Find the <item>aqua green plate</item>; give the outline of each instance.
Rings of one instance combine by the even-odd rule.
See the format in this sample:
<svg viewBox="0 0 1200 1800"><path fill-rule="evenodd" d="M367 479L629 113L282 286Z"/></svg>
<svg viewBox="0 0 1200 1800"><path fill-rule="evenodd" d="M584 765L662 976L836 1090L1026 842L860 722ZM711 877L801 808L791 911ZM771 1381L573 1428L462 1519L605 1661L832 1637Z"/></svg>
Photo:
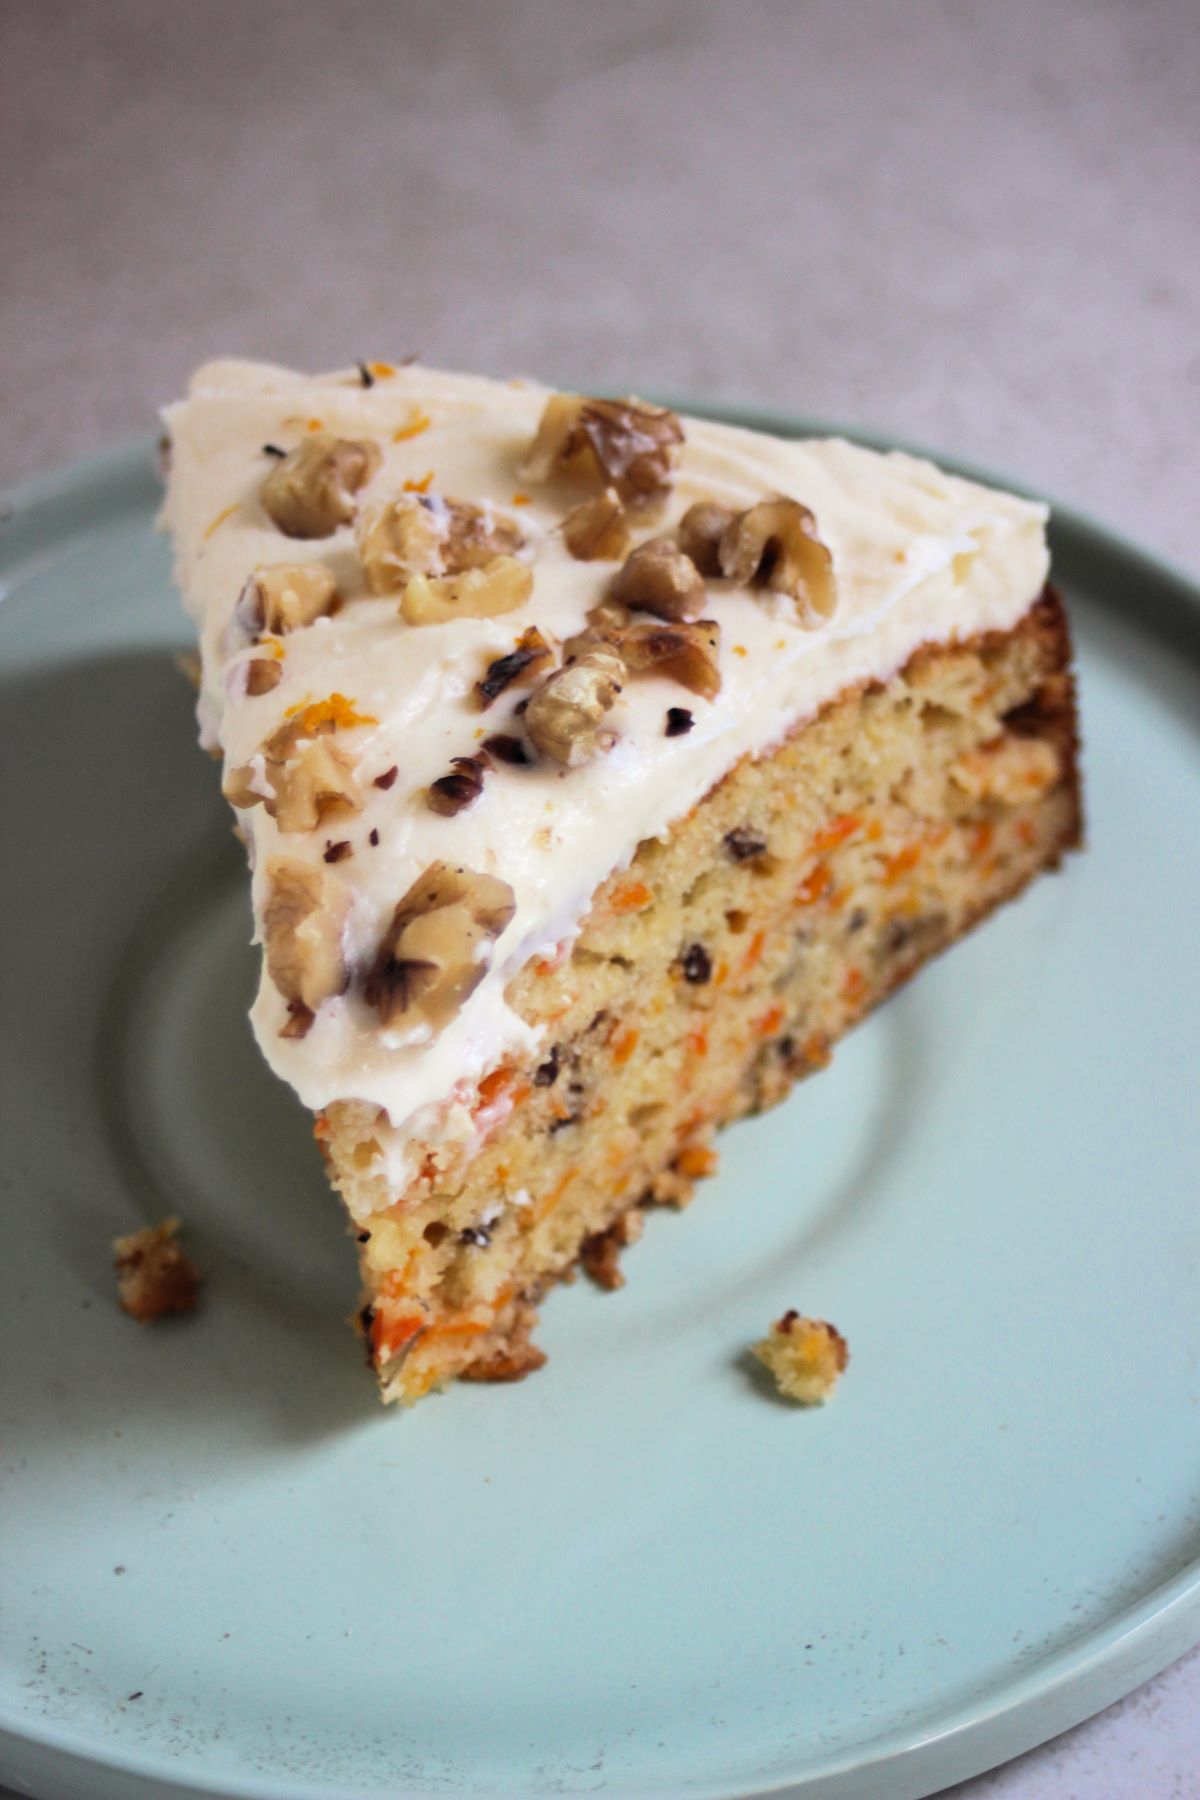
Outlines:
<svg viewBox="0 0 1200 1800"><path fill-rule="evenodd" d="M1064 510L1056 514L1054 558L1079 633L1090 849L932 968L841 1047L833 1066L772 1114L726 1135L721 1173L685 1216L654 1216L620 1295L563 1290L544 1309L545 1372L513 1389L461 1388L405 1414L380 1410L348 1329L353 1260L299 1108L259 1061L244 1017L253 979L243 863L170 653L187 638L171 588L148 447L133 448L29 485L13 496L0 541L3 1199L0 1778L46 1800L220 1794L283 1800L394 1800L406 1794L745 1796L792 1783L801 1796L918 1796L1014 1754L1110 1702L1200 1638L1200 939L1200 600L1185 579ZM144 1331L115 1310L108 1248L111 1235L169 1212L181 1215L209 1281L197 1317ZM772 1401L749 1373L743 1349L788 1304L833 1318L851 1340L852 1366L834 1405L804 1414Z"/></svg>

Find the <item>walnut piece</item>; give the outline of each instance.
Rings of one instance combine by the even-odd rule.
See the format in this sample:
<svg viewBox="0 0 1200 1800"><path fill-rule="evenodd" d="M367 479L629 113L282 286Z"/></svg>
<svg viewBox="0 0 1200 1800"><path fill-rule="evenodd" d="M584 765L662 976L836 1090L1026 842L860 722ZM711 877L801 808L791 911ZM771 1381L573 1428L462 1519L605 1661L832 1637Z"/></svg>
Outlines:
<svg viewBox="0 0 1200 1800"><path fill-rule="evenodd" d="M806 506L783 495L762 501L733 518L723 534L718 548L722 574L743 585L754 583L794 598L801 621L829 619L837 606L831 554L816 532L814 515Z"/></svg>
<svg viewBox="0 0 1200 1800"><path fill-rule="evenodd" d="M379 595L402 591L415 576L442 577L484 567L498 556L512 556L524 547L525 539L515 522L487 507L429 496L406 494L368 510L360 524L359 552L370 592Z"/></svg>
<svg viewBox="0 0 1200 1800"><path fill-rule="evenodd" d="M481 710L486 710L501 693L511 686L532 680L545 671L554 658L551 648L536 626L529 626L522 634L512 651L492 660L480 680L475 683L475 693Z"/></svg>
<svg viewBox="0 0 1200 1800"><path fill-rule="evenodd" d="M706 596L704 582L691 558L668 538L653 538L633 550L611 584L610 595L615 602L635 610L651 613L664 620L681 620L702 610Z"/></svg>
<svg viewBox="0 0 1200 1800"><path fill-rule="evenodd" d="M428 809L444 817L454 816L473 804L482 794L485 775L493 767L490 755L484 749L475 755L456 756L451 758L451 772L432 782L427 793Z"/></svg>
<svg viewBox="0 0 1200 1800"><path fill-rule="evenodd" d="M499 937L515 913L515 894L509 885L496 877L437 861L424 871L397 905L363 989L368 1003L377 1009L384 1028L421 1024L436 1032L442 1030L484 976L489 960L489 946Z"/></svg>
<svg viewBox="0 0 1200 1800"><path fill-rule="evenodd" d="M201 1276L194 1262L184 1253L178 1240L181 1226L176 1218L169 1218L157 1226L149 1226L113 1239L114 1265L117 1276L118 1302L122 1310L139 1322L148 1323L166 1316L194 1310Z"/></svg>
<svg viewBox="0 0 1200 1800"><path fill-rule="evenodd" d="M363 801L351 762L332 740L335 726L330 719L306 728L303 716L285 721L264 743L252 763L230 770L223 785L224 796L237 808L246 809L261 803L283 833L311 831L326 818L360 812Z"/></svg>
<svg viewBox="0 0 1200 1800"><path fill-rule="evenodd" d="M516 609L528 602L533 586L532 572L526 564L508 555L498 555L481 568L471 567L457 575L437 576L416 575L407 584L400 603L400 615L413 626L445 622L457 618L482 618L496 616Z"/></svg>
<svg viewBox="0 0 1200 1800"><path fill-rule="evenodd" d="M527 479L541 482L560 475L598 482L605 488L611 487L625 504L660 500L669 490L685 432L677 414L630 398L621 401L557 394L548 399L523 471Z"/></svg>
<svg viewBox="0 0 1200 1800"><path fill-rule="evenodd" d="M343 439L324 431L310 434L271 469L260 490L260 501L273 522L287 536L304 539L324 538L354 518L357 510L356 494L375 474L381 459L378 447L371 441Z"/></svg>
<svg viewBox="0 0 1200 1800"><path fill-rule="evenodd" d="M282 635L304 627L331 611L337 599L336 581L331 571L319 561L301 564L278 564L257 570L247 581L237 602L236 617L250 638L255 641L264 633Z"/></svg>
<svg viewBox="0 0 1200 1800"><path fill-rule="evenodd" d="M271 657L260 657L249 660L245 666L245 691L249 697L259 697L273 690L282 680L283 670L281 661Z"/></svg>
<svg viewBox="0 0 1200 1800"><path fill-rule="evenodd" d="M589 633L574 642L579 648L574 660L553 674L531 696L523 718L529 737L538 751L566 767L577 767L589 762L615 741L615 735L602 729L602 722L622 691L627 672L623 657L612 645Z"/></svg>
<svg viewBox="0 0 1200 1800"><path fill-rule="evenodd" d="M723 573L719 557L719 546L722 537L736 515L732 509L710 502L696 502L684 513L679 526L679 539L681 547L703 576L718 577Z"/></svg>
<svg viewBox="0 0 1200 1800"><path fill-rule="evenodd" d="M583 502L568 512L562 523L563 538L569 553L579 561L616 560L625 555L629 547L629 529L625 510L615 489L610 487L594 498Z"/></svg>
<svg viewBox="0 0 1200 1800"><path fill-rule="evenodd" d="M792 1309L773 1324L769 1336L753 1346L753 1353L772 1374L781 1394L802 1404L821 1404L831 1396L848 1363L849 1353L846 1340L837 1329L826 1321L803 1317Z"/></svg>
<svg viewBox="0 0 1200 1800"><path fill-rule="evenodd" d="M304 1037L323 1002L345 990L349 977L341 944L349 902L348 890L324 870L291 857L271 857L266 868L268 890L262 913L267 972L288 1005L290 1018L281 1035L288 1037Z"/></svg>
<svg viewBox="0 0 1200 1800"><path fill-rule="evenodd" d="M654 673L677 681L690 691L710 700L719 692L721 685L719 658L720 626L713 620L652 622L644 620L634 622L612 634L615 644L630 674Z"/></svg>

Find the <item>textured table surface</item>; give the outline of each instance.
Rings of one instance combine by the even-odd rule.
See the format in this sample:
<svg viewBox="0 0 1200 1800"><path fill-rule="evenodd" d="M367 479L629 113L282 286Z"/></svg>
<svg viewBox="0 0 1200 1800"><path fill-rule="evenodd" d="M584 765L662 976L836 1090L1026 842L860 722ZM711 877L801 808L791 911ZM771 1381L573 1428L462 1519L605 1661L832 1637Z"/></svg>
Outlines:
<svg viewBox="0 0 1200 1800"><path fill-rule="evenodd" d="M389 0L2 0L0 56L3 250L0 482L153 427L155 410L206 356L235 352L316 367L419 351L427 361L558 378L575 386L689 392L787 408L923 441L1011 472L1200 569L1196 442L1200 409L1200 11L1195 0L616 0ZM1200 1796L1200 1655L1194 1653L1103 1716L956 1792L973 1800Z"/></svg>

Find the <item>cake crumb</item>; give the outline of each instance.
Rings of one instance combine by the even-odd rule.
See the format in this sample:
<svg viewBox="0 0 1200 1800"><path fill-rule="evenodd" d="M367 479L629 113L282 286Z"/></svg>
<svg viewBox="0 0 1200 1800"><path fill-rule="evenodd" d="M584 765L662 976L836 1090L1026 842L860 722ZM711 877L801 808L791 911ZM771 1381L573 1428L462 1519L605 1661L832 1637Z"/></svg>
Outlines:
<svg viewBox="0 0 1200 1800"><path fill-rule="evenodd" d="M835 1326L825 1321L802 1316L794 1310L789 1310L772 1325L769 1335L753 1346L753 1353L772 1375L781 1394L804 1405L821 1404L831 1397L849 1358L848 1343Z"/></svg>
<svg viewBox="0 0 1200 1800"><path fill-rule="evenodd" d="M179 1245L180 1222L173 1217L156 1226L146 1227L113 1240L119 1306L130 1316L144 1324L168 1315L191 1311L195 1307L200 1279L199 1270Z"/></svg>

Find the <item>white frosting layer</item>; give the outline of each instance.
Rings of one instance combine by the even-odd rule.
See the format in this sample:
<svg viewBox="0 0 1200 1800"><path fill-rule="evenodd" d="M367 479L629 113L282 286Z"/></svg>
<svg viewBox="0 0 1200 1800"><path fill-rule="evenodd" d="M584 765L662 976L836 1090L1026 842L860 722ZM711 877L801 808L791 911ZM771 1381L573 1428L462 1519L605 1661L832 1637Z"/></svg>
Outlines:
<svg viewBox="0 0 1200 1800"><path fill-rule="evenodd" d="M710 704L661 677L630 681L609 720L620 737L610 753L581 770L497 768L474 805L451 819L429 811L423 790L506 721L528 689L512 689L482 715L472 700L473 683L531 622L558 641L581 629L615 565L574 561L558 534L563 495L524 481L519 470L548 393L543 388L405 367L365 388L356 371L309 379L275 367L226 360L198 371L186 400L165 411L173 449L165 519L175 537L178 580L201 637L201 734L232 766L249 763L289 708L339 692L378 721L337 735L357 764L368 803L361 814L312 833L283 835L261 805L239 815L250 840L256 922L261 922L263 865L274 851L318 861L331 838L353 846L334 871L352 893L346 948L353 968L369 964L398 899L436 858L500 875L516 892L516 912L478 989L436 1041L410 1045L387 1037L355 989L323 1006L305 1039L281 1038L287 1009L265 972L251 1018L265 1058L314 1110L344 1098L383 1106L402 1140L464 1130L465 1108L446 1105L499 1063L535 1049L535 1036L505 1003L505 986L532 955L548 953L575 933L598 884L631 859L641 839L666 833L743 754L763 751L849 684L892 675L919 645L1013 626L1040 592L1048 569L1043 507L960 480L905 454L878 455L840 440L789 442L691 418L668 511L655 530L667 530L697 498L742 507L780 491L808 505L833 556L839 597L835 616L818 630L802 628L789 601L711 581L707 614L721 622L721 694ZM495 505L528 534L535 586L528 605L503 617L412 628L399 619L396 600L366 594L350 526L319 542L284 538L263 512L257 494L272 464L262 445L295 446L313 421L340 435L375 439L384 461L361 500L387 497L432 472L431 493ZM226 628L248 573L260 565L311 559L331 567L346 605L286 639L282 681L269 695L247 698L235 668L253 652L227 648ZM686 704L696 721L688 736L664 736L666 710ZM370 782L394 764L400 773L387 792Z"/></svg>

